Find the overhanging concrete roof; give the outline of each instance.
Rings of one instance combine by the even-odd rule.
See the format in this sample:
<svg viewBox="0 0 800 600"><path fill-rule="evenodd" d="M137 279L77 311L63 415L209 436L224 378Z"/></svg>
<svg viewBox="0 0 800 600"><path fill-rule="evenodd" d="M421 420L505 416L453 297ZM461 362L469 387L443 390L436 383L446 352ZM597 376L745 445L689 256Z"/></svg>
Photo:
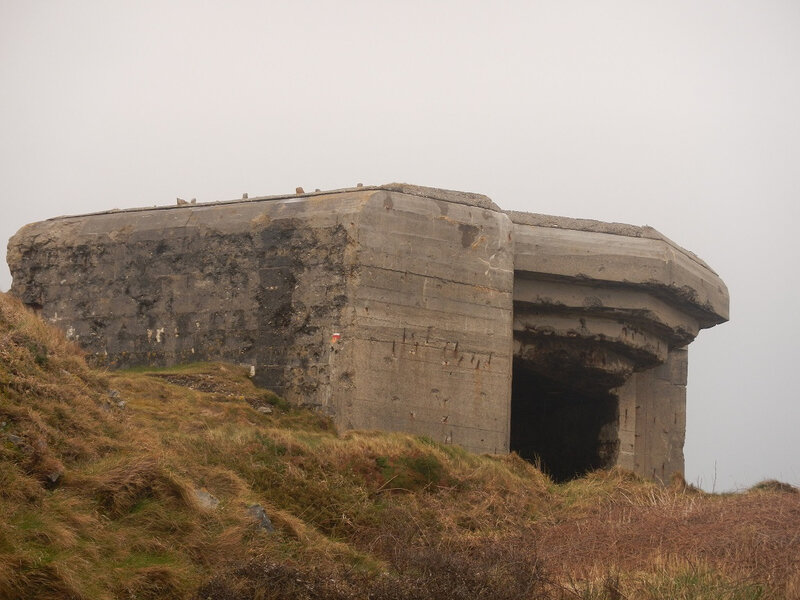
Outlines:
<svg viewBox="0 0 800 600"><path fill-rule="evenodd" d="M707 264L694 254L684 249L651 227L639 227L631 225L517 212L509 212L509 216L514 223L515 259L515 271L536 276L562 278L645 289L679 307L697 318L701 327L708 327L727 321L729 317L729 294L724 282Z"/></svg>

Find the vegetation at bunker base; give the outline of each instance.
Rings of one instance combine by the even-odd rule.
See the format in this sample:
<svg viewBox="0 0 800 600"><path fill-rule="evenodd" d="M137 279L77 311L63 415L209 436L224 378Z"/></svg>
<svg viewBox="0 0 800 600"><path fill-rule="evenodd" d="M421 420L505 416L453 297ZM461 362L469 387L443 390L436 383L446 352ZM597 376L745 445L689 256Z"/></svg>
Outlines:
<svg viewBox="0 0 800 600"><path fill-rule="evenodd" d="M800 494L786 484L768 483L738 495L708 495L681 484L666 489L621 471L598 472L558 486L518 456L480 456L410 435L360 432L337 435L328 421L315 413L290 407L272 394L253 387L242 368L216 364L110 373L89 369L77 348L8 296L0 298L0 598L74 598L290 599L535 598L553 599L674 598L752 599L800 598ZM269 521L255 515L252 505L261 506Z"/></svg>

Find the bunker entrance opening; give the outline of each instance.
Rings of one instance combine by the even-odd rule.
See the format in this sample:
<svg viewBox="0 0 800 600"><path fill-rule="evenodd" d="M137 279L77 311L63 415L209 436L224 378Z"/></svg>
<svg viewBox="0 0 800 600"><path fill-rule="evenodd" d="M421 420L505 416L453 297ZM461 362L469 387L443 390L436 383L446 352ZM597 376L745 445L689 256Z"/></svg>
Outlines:
<svg viewBox="0 0 800 600"><path fill-rule="evenodd" d="M532 362L517 358L513 362L510 448L523 458L538 465L556 482L562 482L582 475L592 470L614 466L618 451L618 398L605 386L599 384L589 371L553 372L552 368L542 369Z"/></svg>

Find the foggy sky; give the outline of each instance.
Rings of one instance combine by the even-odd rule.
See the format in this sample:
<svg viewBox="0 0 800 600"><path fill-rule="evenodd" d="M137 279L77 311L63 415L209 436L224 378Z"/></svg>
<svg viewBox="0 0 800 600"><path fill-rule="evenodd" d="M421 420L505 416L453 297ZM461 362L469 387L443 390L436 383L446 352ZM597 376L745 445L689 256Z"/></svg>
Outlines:
<svg viewBox="0 0 800 600"><path fill-rule="evenodd" d="M4 243L21 225L53 216L127 207L174 204L176 195L201 202L293 192L295 186L326 189L396 181L484 193L506 209L651 225L708 262L727 283L731 296L731 322L702 332L690 348L686 456L687 481L718 490L740 488L770 477L800 485L800 407L797 389L800 287L797 221L800 190L800 4L794 1L652 2L480 2L452 1L138 2L0 0L0 290L10 287Z"/></svg>

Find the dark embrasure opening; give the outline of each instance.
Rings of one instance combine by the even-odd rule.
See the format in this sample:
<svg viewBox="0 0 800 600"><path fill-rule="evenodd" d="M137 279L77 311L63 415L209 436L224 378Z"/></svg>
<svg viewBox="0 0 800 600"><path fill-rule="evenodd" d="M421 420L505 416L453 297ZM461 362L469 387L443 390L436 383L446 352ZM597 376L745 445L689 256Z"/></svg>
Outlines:
<svg viewBox="0 0 800 600"><path fill-rule="evenodd" d="M516 357L513 364L510 448L523 458L536 464L555 481L562 482L582 475L593 470L612 466L616 460L619 445L618 436L618 398L606 387L598 385L589 371L584 378L574 372L568 377L548 376L537 370L536 366Z"/></svg>

